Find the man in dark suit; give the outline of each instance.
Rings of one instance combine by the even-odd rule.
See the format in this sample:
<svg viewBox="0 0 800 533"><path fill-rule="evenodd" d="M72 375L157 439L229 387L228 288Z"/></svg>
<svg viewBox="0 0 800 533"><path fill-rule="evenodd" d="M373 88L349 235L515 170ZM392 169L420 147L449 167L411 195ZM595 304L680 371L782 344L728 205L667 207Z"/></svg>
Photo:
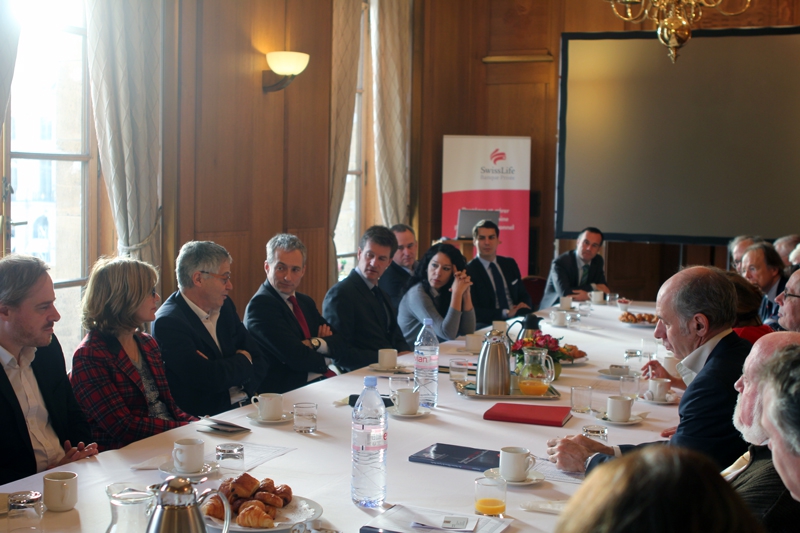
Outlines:
<svg viewBox="0 0 800 533"><path fill-rule="evenodd" d="M397 313L378 284L379 279L391 262L397 247L397 241L393 232L384 226L372 226L362 236L357 253L357 266L346 278L335 285L328 291L323 303L323 315L345 342L351 358L347 362L341 361L339 365L349 371L378 362L378 349L395 348L400 354L411 351L397 323Z"/></svg>
<svg viewBox="0 0 800 533"><path fill-rule="evenodd" d="M466 270L472 281L471 293L476 315L477 328L485 327L495 320L503 320L531 312L531 299L524 286L519 268L513 258L498 256L497 251L499 243L499 228L494 222L487 220L480 220L473 229L474 244L478 252L478 256L468 263Z"/></svg>
<svg viewBox="0 0 800 533"><path fill-rule="evenodd" d="M543 309L555 305L562 296L570 296L576 301L584 301L589 300L589 292L597 289L606 293L610 292L606 284L603 257L598 254L604 239L603 233L599 229L592 227L588 227L581 232L577 240L577 249L562 254L552 262L543 297L539 307Z"/></svg>
<svg viewBox="0 0 800 533"><path fill-rule="evenodd" d="M61 318L54 305L55 295L47 265L38 258L15 255L10 255L0 260L0 359L4 371L0 373L0 425L3 435L0 441L0 485L61 465L97 454L97 444L83 445L91 439L91 430L82 411L75 398L67 376L64 358L60 344L53 334L53 325Z"/></svg>
<svg viewBox="0 0 800 533"><path fill-rule="evenodd" d="M780 327L787 331L800 332L800 271L795 271L788 280L783 290L776 299L776 303L780 306L779 309L778 322Z"/></svg>
<svg viewBox="0 0 800 533"><path fill-rule="evenodd" d="M800 519L800 502L795 501L779 476L772 459L772 454L767 444L769 438L761 422L763 411L763 396L760 386L763 368L784 347L800 344L800 333L778 332L761 337L756 341L744 364L743 374L735 384L738 395L733 421L735 427L749 445L748 452L722 473L769 533L794 532Z"/></svg>
<svg viewBox="0 0 800 533"><path fill-rule="evenodd" d="M413 229L405 224L396 224L390 228L397 238L398 246L391 263L381 276L379 280L379 286L388 295L395 310L399 310L399 303L403 296L406 283L413 273L416 263L418 244Z"/></svg>
<svg viewBox="0 0 800 533"><path fill-rule="evenodd" d="M783 272L784 266L781 257L771 244L762 242L750 246L746 251L742 259L742 275L755 286L759 287L764 294L759 313L762 321L771 326L778 323L780 306L776 301L777 296L783 292L788 279Z"/></svg>
<svg viewBox="0 0 800 533"><path fill-rule="evenodd" d="M743 363L751 348L750 343L738 337L731 328L736 318L736 292L732 282L718 269L706 267L692 267L680 271L665 282L657 295L656 310L659 319L654 335L663 340L664 346L679 359L678 370L687 386L679 407L680 422L668 444L688 448L704 453L717 462L720 468L730 464L746 450L746 446L732 422L737 396L734 385L741 375ZM581 435L548 441L547 453L559 469L571 471L586 471L636 447L631 445L610 447ZM649 361L642 369L653 377L670 378L669 373L656 361Z"/></svg>
<svg viewBox="0 0 800 533"><path fill-rule="evenodd" d="M258 387L266 375L268 367L267 361L239 318L233 303L227 295L232 288L230 268L232 258L222 246L206 241L191 241L183 245L177 259L176 270L179 290L172 294L157 312L152 332L161 347L168 382L175 401L182 410L196 416L213 415L250 402L249 398L258 392Z"/></svg>
<svg viewBox="0 0 800 533"><path fill-rule="evenodd" d="M269 241L266 248L266 260L264 265L267 278L249 302L246 310L244 323L269 361L270 370L260 389L265 392L283 393L300 387L309 382L336 375L328 368L336 358L348 356L340 337L333 334L329 325L320 314L312 298L296 291L305 272L307 255L306 247L296 236L288 234L278 234Z"/></svg>

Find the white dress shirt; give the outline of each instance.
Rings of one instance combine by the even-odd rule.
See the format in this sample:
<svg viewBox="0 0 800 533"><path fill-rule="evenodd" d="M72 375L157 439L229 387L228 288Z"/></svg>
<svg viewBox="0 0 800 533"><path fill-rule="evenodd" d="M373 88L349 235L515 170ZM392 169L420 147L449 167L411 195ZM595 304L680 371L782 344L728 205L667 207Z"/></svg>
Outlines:
<svg viewBox="0 0 800 533"><path fill-rule="evenodd" d="M676 367L687 387L688 387L695 377L701 371L705 364L708 357L721 339L732 332L732 329L726 329L715 336L692 352L681 361L677 363Z"/></svg>

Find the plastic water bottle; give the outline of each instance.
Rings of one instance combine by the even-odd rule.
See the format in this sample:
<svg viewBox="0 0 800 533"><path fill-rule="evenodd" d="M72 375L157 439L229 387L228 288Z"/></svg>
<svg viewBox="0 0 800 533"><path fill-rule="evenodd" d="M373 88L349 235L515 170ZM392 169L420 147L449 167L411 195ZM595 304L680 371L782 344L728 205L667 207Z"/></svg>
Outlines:
<svg viewBox="0 0 800 533"><path fill-rule="evenodd" d="M352 414L351 453L352 466L351 475L351 496L354 503L363 507L374 508L382 506L386 496L386 459L388 422L384 403L377 389L377 376L366 376L364 380L364 388L355 405Z"/></svg>
<svg viewBox="0 0 800 533"><path fill-rule="evenodd" d="M439 344L437 336L433 328L433 320L426 317L423 321L423 326L415 342L415 383L419 390L420 406L429 408L433 408L437 405L438 395L438 362Z"/></svg>

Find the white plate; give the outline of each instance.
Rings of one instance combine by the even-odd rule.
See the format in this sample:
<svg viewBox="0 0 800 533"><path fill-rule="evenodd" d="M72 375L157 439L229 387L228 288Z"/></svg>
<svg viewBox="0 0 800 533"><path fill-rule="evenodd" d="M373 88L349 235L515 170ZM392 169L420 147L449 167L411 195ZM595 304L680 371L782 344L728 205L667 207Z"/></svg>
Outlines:
<svg viewBox="0 0 800 533"><path fill-rule="evenodd" d="M164 474L171 476L178 476L194 480L207 476L218 471L219 467L218 463L214 462L205 462L203 467L199 472L193 473L183 473L175 470L173 461L168 461L159 466L159 470Z"/></svg>
<svg viewBox="0 0 800 533"><path fill-rule="evenodd" d="M612 425L618 425L622 426L629 425L633 425L643 422L644 418L638 415L632 415L628 421L624 422L617 422L609 420L603 412L601 417L596 415L596 419ZM601 413L597 413L597 415L600 415Z"/></svg>
<svg viewBox="0 0 800 533"><path fill-rule="evenodd" d="M658 405L674 405L679 403L680 398L676 394L674 399L670 401L663 401L649 400L641 395L637 396L637 401Z"/></svg>
<svg viewBox="0 0 800 533"><path fill-rule="evenodd" d="M603 377L607 379L611 379L618 380L623 375L612 374L608 368L598 369L598 373ZM638 371L629 369L628 375L635 376L639 376L642 374Z"/></svg>
<svg viewBox="0 0 800 533"><path fill-rule="evenodd" d="M545 475L535 470L528 471L528 478L523 481L510 481L506 480L507 485L518 486L524 486L539 483L545 479ZM499 468L493 468L484 472L484 476L491 478L496 478L501 477L500 475Z"/></svg>
<svg viewBox="0 0 800 533"><path fill-rule="evenodd" d="M234 519L230 526L229 531L257 533L274 532L283 532L291 530L293 525L300 522L306 522L318 519L322 515L323 511L322 506L312 500L298 496L294 496L291 502L285 507L279 509L276 516L274 528L253 528L240 526L236 524ZM204 515L204 519L207 527L215 531L222 530L223 521L215 518Z"/></svg>
<svg viewBox="0 0 800 533"><path fill-rule="evenodd" d="M259 425L271 425L282 424L293 420L293 412L284 412L281 418L277 420L263 420L258 417L257 413L247 413L246 418Z"/></svg>
<svg viewBox="0 0 800 533"><path fill-rule="evenodd" d="M370 370L377 372L400 373L413 373L413 367L409 366L398 366L391 368L386 368L380 367L378 363L374 363L369 365Z"/></svg>
<svg viewBox="0 0 800 533"><path fill-rule="evenodd" d="M413 418L422 417L431 413L431 409L424 407L419 407L417 413L409 415L399 413L396 406L391 406L386 409L387 413L394 417L401 418Z"/></svg>
<svg viewBox="0 0 800 533"><path fill-rule="evenodd" d="M639 328L655 328L657 324L653 323L645 322L640 322L634 323L624 322L622 323L630 327Z"/></svg>

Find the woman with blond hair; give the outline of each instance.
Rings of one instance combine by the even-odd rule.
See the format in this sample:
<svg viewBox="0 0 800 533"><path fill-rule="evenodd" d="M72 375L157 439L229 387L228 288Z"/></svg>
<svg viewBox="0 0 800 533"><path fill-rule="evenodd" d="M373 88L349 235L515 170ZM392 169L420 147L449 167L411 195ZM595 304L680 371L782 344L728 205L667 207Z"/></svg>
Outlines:
<svg viewBox="0 0 800 533"><path fill-rule="evenodd" d="M158 278L157 270L147 263L129 258L101 258L93 266L82 302L82 324L89 332L75 351L70 379L74 393L92 428L93 435L101 450L116 449L143 438L184 425L197 419L177 408L169 389L159 347L154 338L143 332L141 326L145 323L153 321L160 298L155 288Z"/></svg>

